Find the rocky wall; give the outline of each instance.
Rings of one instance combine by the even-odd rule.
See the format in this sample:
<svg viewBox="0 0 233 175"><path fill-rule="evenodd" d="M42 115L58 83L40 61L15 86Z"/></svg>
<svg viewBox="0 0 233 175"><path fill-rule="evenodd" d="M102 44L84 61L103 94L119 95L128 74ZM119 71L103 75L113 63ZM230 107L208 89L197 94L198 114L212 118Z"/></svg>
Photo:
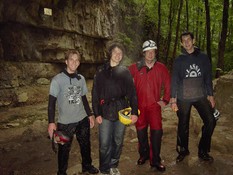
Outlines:
<svg viewBox="0 0 233 175"><path fill-rule="evenodd" d="M117 11L118 1L98 0L93 1L91 0L80 1L76 0L2 0L0 3L0 92L1 97L0 106L16 105L24 103L29 104L36 102L34 98L40 91L38 87L34 96L32 92L35 87L42 86L41 91L42 96L49 83L51 78L61 70L64 66L64 54L67 49L78 49L82 57L79 71L87 78L93 78L97 66L102 63L105 57L106 43L110 40L112 40L118 29ZM30 88L31 95L27 94ZM38 80L43 80L43 83L41 84Z"/></svg>
<svg viewBox="0 0 233 175"><path fill-rule="evenodd" d="M90 63L100 62L103 58L103 54L105 43L107 40L111 39L116 31L116 23L117 19L113 9L115 8L113 3L109 1L99 0L93 1L89 0L85 1L59 0L55 1L23 0L5 0L0 2L0 18L1 26L0 30L2 59L9 60L34 60L47 62L50 61L59 61L63 56L64 51L70 48L76 48L83 54L83 62L92 62ZM44 11L46 7L52 14L47 16Z"/></svg>

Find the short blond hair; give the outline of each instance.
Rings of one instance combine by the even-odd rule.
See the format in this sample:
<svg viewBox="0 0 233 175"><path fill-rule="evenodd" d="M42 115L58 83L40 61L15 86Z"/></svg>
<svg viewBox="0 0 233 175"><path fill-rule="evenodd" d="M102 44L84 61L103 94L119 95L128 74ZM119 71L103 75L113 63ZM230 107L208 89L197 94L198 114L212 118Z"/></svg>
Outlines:
<svg viewBox="0 0 233 175"><path fill-rule="evenodd" d="M73 55L75 54L79 57L78 58L80 62L81 57L80 53L76 50L75 49L72 49L68 50L65 54L65 60L66 60L71 56L69 55Z"/></svg>

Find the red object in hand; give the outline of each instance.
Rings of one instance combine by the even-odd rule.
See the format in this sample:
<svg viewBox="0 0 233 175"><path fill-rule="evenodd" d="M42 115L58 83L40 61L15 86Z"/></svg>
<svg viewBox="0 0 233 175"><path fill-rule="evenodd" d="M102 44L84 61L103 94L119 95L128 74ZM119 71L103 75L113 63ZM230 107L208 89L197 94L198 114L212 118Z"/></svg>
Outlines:
<svg viewBox="0 0 233 175"><path fill-rule="evenodd" d="M54 137L53 135L54 139L54 142L59 144L63 144L62 145L70 141L70 138L65 134L63 133L65 132L59 131L54 131Z"/></svg>

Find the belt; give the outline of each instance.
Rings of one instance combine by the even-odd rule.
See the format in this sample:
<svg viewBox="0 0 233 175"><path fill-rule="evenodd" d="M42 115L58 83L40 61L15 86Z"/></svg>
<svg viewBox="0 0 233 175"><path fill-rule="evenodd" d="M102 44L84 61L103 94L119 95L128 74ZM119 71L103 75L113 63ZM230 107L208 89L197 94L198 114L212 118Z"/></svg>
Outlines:
<svg viewBox="0 0 233 175"><path fill-rule="evenodd" d="M124 97L126 96L123 96L119 97L115 97L107 99L101 99L100 101L100 105L108 104L112 102L118 101L126 98Z"/></svg>

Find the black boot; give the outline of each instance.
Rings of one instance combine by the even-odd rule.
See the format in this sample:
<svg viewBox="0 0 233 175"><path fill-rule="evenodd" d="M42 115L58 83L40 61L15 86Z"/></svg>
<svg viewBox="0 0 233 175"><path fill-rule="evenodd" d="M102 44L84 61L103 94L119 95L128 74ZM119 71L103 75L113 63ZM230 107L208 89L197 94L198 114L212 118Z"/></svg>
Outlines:
<svg viewBox="0 0 233 175"><path fill-rule="evenodd" d="M143 165L146 161L147 160L149 159L149 150L148 135L147 128L143 128L145 129L137 130L137 134L139 145L139 151L140 157L137 162L138 165Z"/></svg>
<svg viewBox="0 0 233 175"><path fill-rule="evenodd" d="M151 130L151 137L150 141L151 139L152 151L152 155L153 155L151 163L151 167L155 167L157 170L162 172L165 171L166 168L165 167L163 164L161 164L160 152L161 148L161 142L163 131L161 130Z"/></svg>
<svg viewBox="0 0 233 175"><path fill-rule="evenodd" d="M96 174L100 171L92 165L89 166L83 167L82 168L82 173L84 173L88 172L90 174Z"/></svg>

